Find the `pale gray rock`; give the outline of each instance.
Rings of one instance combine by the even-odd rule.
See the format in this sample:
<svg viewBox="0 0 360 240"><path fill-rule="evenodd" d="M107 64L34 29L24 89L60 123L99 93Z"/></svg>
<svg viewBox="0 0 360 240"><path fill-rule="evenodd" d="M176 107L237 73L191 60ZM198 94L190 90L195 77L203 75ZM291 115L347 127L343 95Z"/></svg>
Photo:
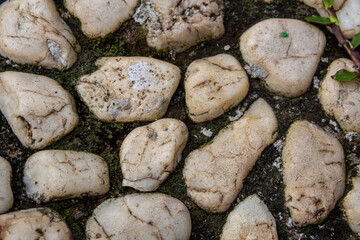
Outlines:
<svg viewBox="0 0 360 240"><path fill-rule="evenodd" d="M71 232L69 228L58 213L54 211L49 208L33 208L9 213L0 215L0 239L5 240L33 239L60 240L73 240Z"/></svg>
<svg viewBox="0 0 360 240"><path fill-rule="evenodd" d="M255 164L264 149L275 140L277 133L278 125L276 117L272 109L264 99L257 99L239 120L233 122L219 132L219 134L213 139L211 143L191 152L186 159L183 173L187 187L187 193L197 205L207 211L219 213L226 211L236 198L243 186L243 182Z"/></svg>
<svg viewBox="0 0 360 240"><path fill-rule="evenodd" d="M218 5L219 1L213 0L170 0L166 1L160 0L142 0L141 6L137 10L134 16L135 21L146 27L148 31L147 40L148 45L159 50L173 50L177 52L184 51L190 47L195 45L201 42L215 38L219 38L224 34L225 30L223 20L222 5Z"/></svg>
<svg viewBox="0 0 360 240"><path fill-rule="evenodd" d="M77 42L70 29L60 17L52 0L6 0L0 7L0 54L8 58L17 63L24 64L38 64L47 68L54 68L60 70L64 70L69 68L77 61L77 52L80 52L80 47Z"/></svg>
<svg viewBox="0 0 360 240"><path fill-rule="evenodd" d="M41 149L53 143L74 129L78 122L79 118L76 111L76 107L74 99L67 91L63 89L59 83L54 80L44 76L26 73L14 72L0 72L0 108L14 132L24 146L35 149Z"/></svg>
<svg viewBox="0 0 360 240"><path fill-rule="evenodd" d="M117 30L121 25L133 15L135 7L138 5L139 0L107 0L109 1L101 0L65 0L65 5L71 14L78 18L81 22L81 28L85 35L91 38L104 37L108 34L113 32Z"/></svg>
<svg viewBox="0 0 360 240"><path fill-rule="evenodd" d="M105 121L127 122L138 121L150 121L161 118L166 112L169 103L179 83L181 75L180 70L177 66L171 64L163 61L147 57L106 57L98 60L95 64L101 68L92 74L83 76L80 80L77 87L78 91L85 102L98 118Z"/></svg>
<svg viewBox="0 0 360 240"><path fill-rule="evenodd" d="M239 104L244 99L248 92L249 86L248 78L244 70L241 66L237 59L227 54L220 54L218 55L197 60L191 63L186 71L185 80L185 98L189 116L195 122L200 122L209 121L221 115L226 111Z"/></svg>
<svg viewBox="0 0 360 240"><path fill-rule="evenodd" d="M11 186L12 170L10 163L6 160L4 158L0 157L0 214L8 211L12 206L14 201L13 194Z"/></svg>
<svg viewBox="0 0 360 240"><path fill-rule="evenodd" d="M347 220L352 231L356 233L360 233L360 203L360 177L354 177L352 180L353 185L353 189L348 193L344 199L343 205L345 209Z"/></svg>
<svg viewBox="0 0 360 240"><path fill-rule="evenodd" d="M326 39L324 33L312 25L298 20L290 19L269 19L260 22L248 29L240 38L240 50L245 61L251 66L256 66L256 69L262 69L261 74L258 74L265 82L267 90L288 97L296 97L306 92L311 83L326 44Z"/></svg>
<svg viewBox="0 0 360 240"><path fill-rule="evenodd" d="M343 205L345 209L348 223L353 232L358 233L360 233L360 181L360 177L354 177L352 180L353 185L353 189L348 193L344 199L343 204Z"/></svg>
<svg viewBox="0 0 360 240"><path fill-rule="evenodd" d="M342 129L349 132L356 132L360 135L360 84L359 80L353 80L349 82L341 82L332 78L332 76L336 74L337 71L344 69L350 71L355 71L355 65L352 61L348 59L343 58L335 60L329 67L328 71L324 79L321 83L318 96L321 104L326 112L328 114L336 119Z"/></svg>
<svg viewBox="0 0 360 240"><path fill-rule="evenodd" d="M341 29L343 33L346 38L351 39L357 34L360 33L360 0L334 0L333 5L337 16L339 20L339 24ZM322 0L298 0L312 7L316 8L320 15L324 17L329 17L328 13L325 10L323 5Z"/></svg>
<svg viewBox="0 0 360 240"><path fill-rule="evenodd" d="M149 240L189 240L191 232L191 220L189 212L185 205L180 201L164 194L154 193L156 194L134 194L125 196L120 198L110 199L105 201L95 209L92 216L88 221L86 227L86 235L88 240L104 240L112 238L113 239L126 239Z"/></svg>
<svg viewBox="0 0 360 240"><path fill-rule="evenodd" d="M27 196L39 203L48 202L54 200L72 198L76 197L104 195L108 192L110 187L108 166L104 159L99 156L90 153L60 150L44 150L31 155L25 164L23 182L24 180Z"/></svg>
<svg viewBox="0 0 360 240"><path fill-rule="evenodd" d="M307 121L304 120L293 122L288 131L282 154L283 168L283 176L285 187L285 205L289 208L291 216L295 225L302 226L321 223L329 214L343 194L345 186L345 160L343 148L337 139L328 133L324 132L321 128Z"/></svg>
<svg viewBox="0 0 360 240"><path fill-rule="evenodd" d="M132 187L140 191L153 191L157 189L175 169L181 158L181 153L185 146L188 139L188 130L185 124L181 121L174 119L162 119L145 126L139 127L130 132L128 136L124 140L121 146L120 153L120 161L123 178L122 185Z"/></svg>
<svg viewBox="0 0 360 240"><path fill-rule="evenodd" d="M255 194L248 197L243 201L238 204L229 214L225 223L221 237L221 240L234 240L238 239L245 240L252 240L256 239L267 240L277 240L278 238L276 228L276 222L274 218L262 200Z"/></svg>

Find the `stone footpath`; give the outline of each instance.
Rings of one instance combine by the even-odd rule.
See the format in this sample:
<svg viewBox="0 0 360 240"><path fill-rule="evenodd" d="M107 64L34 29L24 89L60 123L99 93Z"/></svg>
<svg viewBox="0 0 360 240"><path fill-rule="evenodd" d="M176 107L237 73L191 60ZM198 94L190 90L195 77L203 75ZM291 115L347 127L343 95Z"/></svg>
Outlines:
<svg viewBox="0 0 360 240"><path fill-rule="evenodd" d="M331 77L340 69L352 70L355 64L343 57L330 62L322 59L330 33L303 21L287 18L271 18L249 25L235 40L237 49L225 54L232 46L226 45L220 53L206 51L206 55L192 57L197 49L210 41L221 42L226 34L227 1L203 0L153 0L67 1L60 9L50 0L7 0L0 5L0 52L4 65L0 74L0 110L8 125L1 123L1 131L9 127L18 140L18 147L27 153L18 161L18 153L7 151L0 159L0 239L159 239L300 239L339 239L335 232L347 231L345 238L360 236L360 169L358 148L360 129L360 102L359 81L344 83L335 80ZM131 22L145 33L147 46L154 53L169 54L169 59L152 54L136 55L96 56L96 61L84 63L80 45L75 38L99 41L124 30L122 26ZM97 137L97 147L108 146L116 138L116 149L108 148L103 151L92 151L83 146L79 137L64 147L56 147L84 129L89 132L97 130L85 125L83 111L98 122L101 132L109 126L125 127L120 136L109 131ZM360 33L360 28L352 23L360 19L360 6L357 0L335 1L336 9L348 37ZM323 109L321 121L314 121L307 115L285 115L297 111L291 103L311 95ZM314 238L305 229L325 228L333 218L332 212L342 210L344 215L335 221L349 221L341 230L333 228L327 236L315 232ZM216 236L202 236L198 226L219 217L223 218ZM278 178L268 175L269 183L262 182L253 175L267 176L268 166L275 166ZM276 189L277 197L250 188L262 185ZM73 68L79 71L70 88L65 82ZM76 209L72 216L65 215L61 206L64 202ZM184 51L189 59L185 65L177 65L176 58ZM302 1L324 14L320 1ZM66 23L70 18L79 22L76 35ZM316 75L320 65L327 62L320 84ZM181 179L165 191L163 186L176 177ZM73 231L77 221L81 221L81 233ZM77 206L76 201L89 201L91 205ZM37 71L54 74L51 79ZM183 108L183 115L176 114L177 108ZM206 129L213 123L219 124L216 128ZM333 128L326 126L327 117ZM17 71L21 68L29 67L27 71ZM284 224L289 231L284 234Z"/></svg>

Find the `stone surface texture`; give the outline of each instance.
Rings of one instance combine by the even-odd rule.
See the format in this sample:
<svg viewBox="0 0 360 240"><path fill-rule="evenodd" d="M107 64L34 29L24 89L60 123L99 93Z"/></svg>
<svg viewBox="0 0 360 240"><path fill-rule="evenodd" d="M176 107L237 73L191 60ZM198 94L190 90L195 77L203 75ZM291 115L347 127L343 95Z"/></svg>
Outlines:
<svg viewBox="0 0 360 240"><path fill-rule="evenodd" d="M1 157L0 158L0 214L8 211L12 206L14 201L13 194L11 186L12 170L10 163L5 159Z"/></svg>
<svg viewBox="0 0 360 240"><path fill-rule="evenodd" d="M212 0L171 0L167 1L159 0L144 0L134 15L135 20L148 29L147 41L148 45L159 50L173 50L177 52L183 51L203 41L221 37L225 31L223 20L222 6L217 3L220 1Z"/></svg>
<svg viewBox="0 0 360 240"><path fill-rule="evenodd" d="M258 76L264 80L268 90L274 93L282 95L286 97L296 97L306 92L311 83L326 44L326 39L324 33L314 26L302 21L291 19L269 19L260 22L248 29L240 38L240 48L243 58L248 64L257 66L259 65L268 73Z"/></svg>
<svg viewBox="0 0 360 240"><path fill-rule="evenodd" d="M303 226L321 223L328 215L344 192L345 184L345 164L343 148L337 139L328 133L324 132L321 128L307 121L303 120L294 122L289 128L282 154L283 168L283 175L285 187L285 204L289 209L294 223L298 226Z"/></svg>
<svg viewBox="0 0 360 240"><path fill-rule="evenodd" d="M348 82L341 82L332 78L332 76L336 74L336 72L340 70L345 69L349 71L355 71L355 65L352 61L348 59L343 58L335 60L329 67L328 71L323 81L322 81L318 96L321 104L326 112L328 114L336 119L342 129L346 131L352 131L356 132L360 135L360 84L359 80L355 80Z"/></svg>
<svg viewBox="0 0 360 240"><path fill-rule="evenodd" d="M120 151L120 161L123 178L122 185L132 187L140 191L153 191L157 189L175 169L182 157L181 153L185 146L188 139L188 130L185 124L181 121L174 119L162 119L145 126L139 127L130 132L122 143Z"/></svg>
<svg viewBox="0 0 360 240"><path fill-rule="evenodd" d="M249 88L249 81L246 73L237 60L237 59L227 54L220 54L218 55L197 60L191 63L187 69L185 77L185 94L186 104L188 108L188 113L191 119L195 122L200 122L209 121L223 114L224 112L237 105L244 99L248 92Z"/></svg>
<svg viewBox="0 0 360 240"><path fill-rule="evenodd" d="M79 118L76 111L76 107L74 99L67 91L63 89L59 83L54 80L44 76L26 73L16 72L2 72L0 75L0 108L14 132L24 146L35 149L41 149L53 143L74 129L78 122Z"/></svg>
<svg viewBox="0 0 360 240"><path fill-rule="evenodd" d="M135 7L138 5L138 0L110 0L106 1L102 0L65 0L65 5L69 12L79 19L81 22L81 28L85 35L91 38L104 37L108 34L113 32L117 30L121 25L121 24L127 20L133 15Z"/></svg>
<svg viewBox="0 0 360 240"><path fill-rule="evenodd" d="M80 52L80 47L77 42L70 29L60 17L52 0L7 0L0 7L0 54L8 58L17 63L26 64L38 64L46 68L54 68L60 70L64 70L70 68L77 60L77 52Z"/></svg>
<svg viewBox="0 0 360 240"><path fill-rule="evenodd" d="M49 208L35 208L31 209L23 210L0 215L0 239L5 240L31 239L48 240L73 240L72 235L70 230L59 214Z"/></svg>
<svg viewBox="0 0 360 240"><path fill-rule="evenodd" d="M111 199L105 201L95 209L93 215L88 221L86 227L86 235L89 240L98 239L102 240L109 239L127 239L150 240L189 240L191 231L191 219L187 207L180 201L167 195L158 193L156 194L134 194L119 198Z"/></svg>
<svg viewBox="0 0 360 240"><path fill-rule="evenodd" d="M266 240L277 240L278 238L276 228L276 222L274 218L262 200L255 194L248 197L243 201L238 204L229 214L225 223L221 237L221 240L236 240L234 239L249 240L259 239Z"/></svg>
<svg viewBox="0 0 360 240"><path fill-rule="evenodd" d="M218 135L213 139L211 143L191 152L186 159L183 173L187 187L187 193L197 205L207 211L219 213L226 211L237 196L243 185L244 180L255 164L264 149L275 140L278 126L277 120L272 108L262 99L257 99L245 113L243 117L229 125L220 131Z"/></svg>
<svg viewBox="0 0 360 240"><path fill-rule="evenodd" d="M39 203L48 202L53 200L70 198L88 196L96 196L106 194L110 187L108 166L104 159L99 156L90 153L61 150L44 150L31 155L25 164L23 181L24 180L27 196Z"/></svg>
<svg viewBox="0 0 360 240"><path fill-rule="evenodd" d="M334 0L333 2L335 11L339 21L340 28L342 29L343 33L346 38L351 39L357 34L360 33L360 1L356 0ZM322 0L298 0L312 7L316 8L320 15L324 17L329 17L328 13L325 10L323 5Z"/></svg>
<svg viewBox="0 0 360 240"><path fill-rule="evenodd" d="M138 121L150 121L161 118L166 112L169 103L179 83L181 76L180 69L176 66L166 62L151 58L145 57L110 57L99 59L95 64L101 68L92 74L83 76L80 80L77 87L78 91L85 102L98 118L105 121L127 122Z"/></svg>
<svg viewBox="0 0 360 240"><path fill-rule="evenodd" d="M358 233L360 233L360 204L360 177L354 177L352 181L353 185L353 189L347 194L343 202L343 205L345 209L347 218L349 225L353 232Z"/></svg>

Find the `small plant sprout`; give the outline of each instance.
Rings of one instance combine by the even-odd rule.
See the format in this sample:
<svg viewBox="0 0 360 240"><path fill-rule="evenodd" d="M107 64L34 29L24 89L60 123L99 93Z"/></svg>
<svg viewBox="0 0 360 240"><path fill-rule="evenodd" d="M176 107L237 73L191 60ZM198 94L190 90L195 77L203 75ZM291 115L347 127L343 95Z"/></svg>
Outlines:
<svg viewBox="0 0 360 240"><path fill-rule="evenodd" d="M339 42L345 49L348 53L352 60L356 64L356 68L354 72L346 71L348 70L343 69L337 72L332 78L343 82L348 82L352 80L360 80L360 56L359 52L357 48L359 47L360 43L360 33L355 36L351 41L345 38L341 29L339 25L339 21L336 14L335 10L333 6L333 0L322 0L325 9L330 17L325 17L315 16L306 18L307 21L325 25L329 26Z"/></svg>

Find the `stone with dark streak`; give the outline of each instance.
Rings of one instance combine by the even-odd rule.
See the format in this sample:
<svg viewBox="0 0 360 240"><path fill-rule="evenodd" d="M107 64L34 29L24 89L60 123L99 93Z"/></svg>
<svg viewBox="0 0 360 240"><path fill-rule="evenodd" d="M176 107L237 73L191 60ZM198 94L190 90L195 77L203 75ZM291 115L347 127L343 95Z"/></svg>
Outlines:
<svg viewBox="0 0 360 240"><path fill-rule="evenodd" d="M4 72L0 74L0 108L10 125L15 134L24 146L33 149L40 149L50 145L74 129L78 122L79 117L77 115L75 102L73 98L67 91L63 89L59 83L52 79L44 76L26 73L16 72Z"/></svg>
<svg viewBox="0 0 360 240"><path fill-rule="evenodd" d="M285 187L285 204L289 209L294 223L298 226L303 226L321 223L329 214L334 207L336 203L343 195L345 186L345 160L343 148L337 139L314 124L304 120L293 122L287 134L285 144L282 154L283 168L283 175Z"/></svg>

